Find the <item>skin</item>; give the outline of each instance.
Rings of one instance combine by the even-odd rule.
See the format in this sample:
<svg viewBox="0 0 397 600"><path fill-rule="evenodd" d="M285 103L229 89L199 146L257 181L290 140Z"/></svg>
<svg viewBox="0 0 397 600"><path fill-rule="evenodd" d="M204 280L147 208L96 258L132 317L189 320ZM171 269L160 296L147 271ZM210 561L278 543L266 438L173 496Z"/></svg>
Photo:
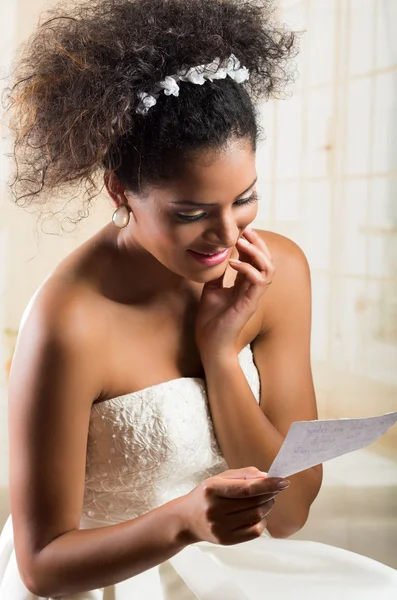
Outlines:
<svg viewBox="0 0 397 600"><path fill-rule="evenodd" d="M124 580L165 561L187 545L201 539L228 545L260 536L266 526L275 537L286 537L302 526L321 483L321 467L291 479L291 488L279 494L276 481L262 474L293 421L317 418L309 355L310 325L310 277L304 253L291 240L270 232L243 233L257 215L257 202L237 206L236 202L251 197L256 179L255 156L248 140L231 140L221 153L200 152L177 179L140 197L125 189L114 174L106 176L106 187L116 206L128 204L131 210L130 224L121 231L110 224L65 259L37 292L25 312L10 375L9 398L10 462L10 495L18 566L26 587L36 595L53 597L107 586ZM86 447L91 405L178 377L204 377L208 380L211 407L217 437L231 470L203 483L187 495L132 521L89 531L79 529L84 490ZM229 391L216 383L220 373L231 375L239 351L251 342L261 381L265 381L259 408L241 372L236 375L234 402L250 427L260 421L255 443L246 444L222 401ZM223 294L222 287L243 291L251 278L253 299L235 314L233 339L225 339L225 327L211 327L212 334L202 335L212 315L211 295ZM223 263L210 269L194 260L186 250L233 247L231 257L243 259L244 265ZM204 214L205 218L194 223L182 222L176 214L191 215ZM196 207L173 204L183 199L215 205ZM249 238L248 250L237 240L243 236ZM242 444L247 447L242 454L235 449ZM264 431L270 442L262 443ZM271 288L264 283L274 277Z"/></svg>

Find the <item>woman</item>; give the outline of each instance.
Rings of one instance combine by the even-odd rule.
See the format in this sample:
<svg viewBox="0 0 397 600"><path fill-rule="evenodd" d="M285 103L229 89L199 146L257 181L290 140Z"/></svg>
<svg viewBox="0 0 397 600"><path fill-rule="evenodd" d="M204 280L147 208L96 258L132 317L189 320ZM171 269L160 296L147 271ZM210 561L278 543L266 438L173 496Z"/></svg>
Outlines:
<svg viewBox="0 0 397 600"><path fill-rule="evenodd" d="M14 186L17 198L50 201L54 190L83 182L92 185L97 174L103 173L106 188L115 205L114 221L65 259L40 288L24 316L11 371L9 393L11 516L3 529L0 552L0 600L64 597L71 600L142 599L258 599L273 594L298 598L391 598L397 590L397 572L375 561L325 545L282 540L303 527L322 480L320 465L291 477L289 482L265 476L292 421L317 418L309 356L310 320L310 275L303 252L288 238L249 228L257 213L255 150L259 130L252 99L270 95L288 78L282 64L293 51L294 36L272 26L270 3L233 0L90 0L68 15L59 10L40 26L21 60L10 97L19 169Z"/></svg>

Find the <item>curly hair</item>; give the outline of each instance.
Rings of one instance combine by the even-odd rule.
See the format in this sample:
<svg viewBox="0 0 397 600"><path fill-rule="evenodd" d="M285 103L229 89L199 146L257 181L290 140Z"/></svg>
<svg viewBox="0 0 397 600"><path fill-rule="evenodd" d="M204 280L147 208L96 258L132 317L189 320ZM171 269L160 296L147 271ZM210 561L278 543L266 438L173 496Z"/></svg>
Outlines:
<svg viewBox="0 0 397 600"><path fill-rule="evenodd" d="M250 139L255 150L259 133L258 116L254 103L261 98L277 97L291 77L287 68L287 59L295 54L297 35L274 22L274 8L272 0L85 0L65 9L65 3L45 13L35 32L22 48L16 63L6 105L11 116L9 126L13 134L15 168L11 188L17 204L42 206L49 202L54 194L82 185L89 200L99 193L96 182L97 174L114 170L127 189L144 194L146 184L155 185L172 178L197 151L206 148L220 150L231 136ZM139 92L149 92L157 82L181 69L211 62L217 57L224 61L233 53L250 72L250 81L240 85L230 78L208 81L203 85L181 84L179 97L160 95L157 103L146 116L136 113Z"/></svg>

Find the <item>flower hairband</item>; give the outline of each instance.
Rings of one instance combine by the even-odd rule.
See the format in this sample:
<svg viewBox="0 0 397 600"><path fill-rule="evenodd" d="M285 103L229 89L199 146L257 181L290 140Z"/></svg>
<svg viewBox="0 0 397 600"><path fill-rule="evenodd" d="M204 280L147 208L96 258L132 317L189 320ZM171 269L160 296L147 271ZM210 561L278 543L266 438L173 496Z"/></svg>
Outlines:
<svg viewBox="0 0 397 600"><path fill-rule="evenodd" d="M195 84L202 85L208 80L225 79L228 75L238 83L242 83L250 78L248 68L240 66L240 62L233 53L221 66L221 62L219 58L208 64L189 68L187 71L183 69L176 74L165 77L165 79L155 84L153 91L151 93L141 92L137 94L141 102L136 110L137 114L146 115L150 109L155 105L162 89L165 95L169 95L179 96L179 89L178 81L183 81Z"/></svg>

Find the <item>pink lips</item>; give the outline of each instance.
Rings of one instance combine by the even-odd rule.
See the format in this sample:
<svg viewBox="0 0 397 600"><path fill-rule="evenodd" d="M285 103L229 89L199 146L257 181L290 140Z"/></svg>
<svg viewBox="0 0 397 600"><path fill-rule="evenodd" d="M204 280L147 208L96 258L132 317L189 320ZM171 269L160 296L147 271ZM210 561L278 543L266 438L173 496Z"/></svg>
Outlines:
<svg viewBox="0 0 397 600"><path fill-rule="evenodd" d="M199 253L189 249L187 252L194 258L199 262L208 266L214 266L219 264L223 262L227 258L231 251L231 247L217 254L207 255Z"/></svg>

